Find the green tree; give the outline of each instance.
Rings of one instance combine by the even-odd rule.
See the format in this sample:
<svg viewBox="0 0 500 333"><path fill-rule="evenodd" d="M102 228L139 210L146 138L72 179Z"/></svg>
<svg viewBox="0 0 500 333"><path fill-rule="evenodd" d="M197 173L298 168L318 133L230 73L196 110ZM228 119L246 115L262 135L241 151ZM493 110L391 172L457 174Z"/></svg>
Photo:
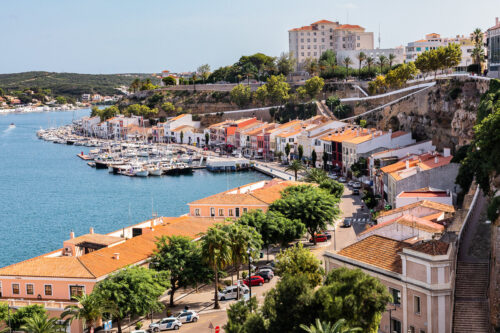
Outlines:
<svg viewBox="0 0 500 333"><path fill-rule="evenodd" d="M433 51L437 52L437 57L440 65L440 69L448 69L456 66L460 64L462 57L462 52L459 44L455 43L451 43L445 47L441 47Z"/></svg>
<svg viewBox="0 0 500 333"><path fill-rule="evenodd" d="M316 168L317 154L315 150L313 149L312 153L311 154L311 159L313 168Z"/></svg>
<svg viewBox="0 0 500 333"><path fill-rule="evenodd" d="M230 93L231 99L231 101L237 105L241 108L245 107L249 104L251 100L251 95L252 97L250 86L241 84L239 84L233 88Z"/></svg>
<svg viewBox="0 0 500 333"><path fill-rule="evenodd" d="M81 320L84 325L84 329L89 332L93 328L105 312L113 312L112 308L106 305L105 300L101 299L97 294L93 293L91 294L84 294L80 296L74 296L73 298L78 301L78 304L66 306L60 317L66 321L66 324L70 324L74 320Z"/></svg>
<svg viewBox="0 0 500 333"><path fill-rule="evenodd" d="M307 171L305 176L303 179L304 182L315 183L320 184L321 182L329 179L326 172L323 170L314 168Z"/></svg>
<svg viewBox="0 0 500 333"><path fill-rule="evenodd" d="M9 315L9 311L8 304L4 302L0 302L0 324L3 322L7 323Z"/></svg>
<svg viewBox="0 0 500 333"><path fill-rule="evenodd" d="M305 225L308 232L313 238L314 244L316 244L316 239L314 236L319 232L326 229L328 225L333 223L333 220L339 216L340 212L338 207L339 199L326 191L309 185L301 185L297 186L291 186L285 189L282 193L282 198L272 203L269 209L275 211L279 212L289 219L299 219Z"/></svg>
<svg viewBox="0 0 500 333"><path fill-rule="evenodd" d="M177 83L174 77L170 76L169 76L162 78L162 82L163 82L165 86L173 86L177 84Z"/></svg>
<svg viewBox="0 0 500 333"><path fill-rule="evenodd" d="M137 79L134 79L130 86L129 91L130 91L134 93L138 91L140 87L141 83L139 78L135 78Z"/></svg>
<svg viewBox="0 0 500 333"><path fill-rule="evenodd" d="M290 53L282 53L278 59L277 60L277 66L279 74L283 74L285 77L293 71L295 67L296 61L292 52L288 52Z"/></svg>
<svg viewBox="0 0 500 333"><path fill-rule="evenodd" d="M223 328L226 333L244 333L243 326L250 316L251 312L255 312L258 307L258 303L256 298L252 297L248 303L242 300L231 304L227 310L227 314L228 318L227 322Z"/></svg>
<svg viewBox="0 0 500 333"><path fill-rule="evenodd" d="M359 124L361 128L366 128L367 125L367 121L365 119L361 119Z"/></svg>
<svg viewBox="0 0 500 333"><path fill-rule="evenodd" d="M240 278L240 271L241 265L248 262L248 257L247 250L251 247L253 250L252 256L255 257L262 246L262 238L255 228L247 225L234 223L223 226L223 228L227 234L231 255L231 261L236 270L236 276L238 281ZM237 300L240 296L238 287L237 294Z"/></svg>
<svg viewBox="0 0 500 333"><path fill-rule="evenodd" d="M57 104L62 105L67 103L67 102L66 98L62 96L59 96L55 98Z"/></svg>
<svg viewBox="0 0 500 333"><path fill-rule="evenodd" d="M205 65L202 65L197 68L197 72L201 77L203 81L204 84L206 80L207 80L210 74L210 66L207 64L203 64Z"/></svg>
<svg viewBox="0 0 500 333"><path fill-rule="evenodd" d="M304 150L302 145L299 145L298 148L298 155L299 161L302 161L302 157L303 157Z"/></svg>
<svg viewBox="0 0 500 333"><path fill-rule="evenodd" d="M180 133L180 143L183 144L184 133L182 130Z"/></svg>
<svg viewBox="0 0 500 333"><path fill-rule="evenodd" d="M312 310L321 320L333 322L341 318L345 319L348 326L352 327L357 326L361 327L363 332L368 332L373 333L377 332L382 314L385 310L386 306L392 299L386 287L378 279L367 274L358 269L337 268L329 272L323 286L315 292Z"/></svg>
<svg viewBox="0 0 500 333"><path fill-rule="evenodd" d="M220 307L218 297L218 275L219 271L225 268L231 261L231 248L227 233L224 230L222 224L216 224L216 225L208 229L201 239L203 259L211 267L214 273L214 284L215 296L214 309L219 309Z"/></svg>
<svg viewBox="0 0 500 333"><path fill-rule="evenodd" d="M295 181L298 177L298 172L304 169L304 167L301 161L299 160L293 160L285 169L285 171L290 171L294 172Z"/></svg>
<svg viewBox="0 0 500 333"><path fill-rule="evenodd" d="M392 69L392 67L393 63L396 58L396 57L397 56L392 53L390 53L388 57L389 68Z"/></svg>
<svg viewBox="0 0 500 333"><path fill-rule="evenodd" d="M205 133L205 145L208 146L210 137L208 133Z"/></svg>
<svg viewBox="0 0 500 333"><path fill-rule="evenodd" d="M303 101L305 100L307 95L308 95L307 91L305 87L301 86L296 89L296 93L298 97L299 100Z"/></svg>
<svg viewBox="0 0 500 333"><path fill-rule="evenodd" d="M474 44L474 48L471 55L473 57L474 61L475 64L479 65L479 70L481 67L481 65L484 60L485 57L484 52L483 42L484 38L484 34L480 28L476 28L471 35L471 40Z"/></svg>
<svg viewBox="0 0 500 333"><path fill-rule="evenodd" d="M265 85L261 85L256 91L254 95L256 100L259 101L262 106L264 106L266 103L268 97L267 86Z"/></svg>
<svg viewBox="0 0 500 333"><path fill-rule="evenodd" d="M289 93L290 88L289 84L285 81L285 77L282 75L271 75L267 80L266 84L265 84L267 92L268 100L275 105L280 105L286 102L289 98Z"/></svg>
<svg viewBox="0 0 500 333"><path fill-rule="evenodd" d="M11 316L10 323L12 331L19 331L21 327L26 324L28 318L31 318L35 316L44 316L48 313L43 306L39 305L27 305L29 306L22 307L16 310Z"/></svg>
<svg viewBox="0 0 500 333"><path fill-rule="evenodd" d="M209 270L203 265L198 265L202 260L202 256L200 247L188 237L178 236L163 236L156 241L156 249L151 259L151 267L158 271L170 271L169 282L170 288L170 297L169 306L174 307L174 296L176 291L181 288L186 288L190 286L195 286L197 283L208 282Z"/></svg>
<svg viewBox="0 0 500 333"><path fill-rule="evenodd" d="M336 321L333 325L329 322L321 322L317 317L315 324L308 326L301 324L300 326L305 332L310 333L345 333L360 332L363 330L360 328L351 328L345 327L346 323L345 319L340 319Z"/></svg>
<svg viewBox="0 0 500 333"><path fill-rule="evenodd" d="M174 105L170 102L166 102L161 105L161 109L168 115L166 116L173 116L175 113L176 109Z"/></svg>
<svg viewBox="0 0 500 333"><path fill-rule="evenodd" d="M288 162L289 155L291 150L290 144L288 142L285 147L285 154Z"/></svg>
<svg viewBox="0 0 500 333"><path fill-rule="evenodd" d="M365 61L368 68L369 75L372 76L371 65L372 67L375 63L375 59L372 57L367 57Z"/></svg>
<svg viewBox="0 0 500 333"><path fill-rule="evenodd" d="M326 170L327 170L328 166L327 161L328 163L328 155L325 150L323 153L322 159L323 163L323 169Z"/></svg>
<svg viewBox="0 0 500 333"><path fill-rule="evenodd" d="M298 242L298 245L289 248L279 253L276 258L276 272L282 277L288 275L292 277L300 275L305 275L311 287L316 287L322 282L324 274L324 270L321 265L321 261L317 259L313 253L307 249L304 249L302 244Z"/></svg>
<svg viewBox="0 0 500 333"><path fill-rule="evenodd" d="M359 62L359 71L361 74L361 68L362 64L366 59L367 57L365 53L361 51L357 56L357 58Z"/></svg>
<svg viewBox="0 0 500 333"><path fill-rule="evenodd" d="M343 59L343 63L346 68L346 77L349 77L349 66L352 65L352 61L350 57L346 57Z"/></svg>
<svg viewBox="0 0 500 333"><path fill-rule="evenodd" d="M62 328L61 325L57 324L58 319L57 317L49 318L47 314L42 314L34 313L34 315L25 319L25 323L20 327L20 330L29 333L56 333L61 332Z"/></svg>
<svg viewBox="0 0 500 333"><path fill-rule="evenodd" d="M310 99L314 99L322 90L324 86L324 79L320 77L316 76L308 80L306 80L304 87Z"/></svg>
<svg viewBox="0 0 500 333"><path fill-rule="evenodd" d="M125 317L130 316L134 317L146 315L152 311L157 311L161 310L163 306L158 299L165 291L169 286L169 276L168 272L157 272L143 267L135 266L121 270L109 276L97 284L94 290L98 297L107 300L115 310L113 318L117 320L118 332L122 333L122 322Z"/></svg>
<svg viewBox="0 0 500 333"><path fill-rule="evenodd" d="M378 56L378 64L380 67L380 73L383 74L383 68L386 64L387 62L387 58L384 54Z"/></svg>

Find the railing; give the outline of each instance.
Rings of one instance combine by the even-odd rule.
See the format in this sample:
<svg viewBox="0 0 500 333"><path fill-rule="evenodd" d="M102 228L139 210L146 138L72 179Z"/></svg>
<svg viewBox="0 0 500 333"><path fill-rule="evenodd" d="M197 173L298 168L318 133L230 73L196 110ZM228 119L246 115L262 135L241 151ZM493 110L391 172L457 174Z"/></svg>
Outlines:
<svg viewBox="0 0 500 333"><path fill-rule="evenodd" d="M66 301L46 300L34 300L14 299L1 300L7 302L9 307L14 308L18 308L27 306L32 305L41 305L48 309L58 309L63 310L66 306L71 305L76 305L77 302Z"/></svg>

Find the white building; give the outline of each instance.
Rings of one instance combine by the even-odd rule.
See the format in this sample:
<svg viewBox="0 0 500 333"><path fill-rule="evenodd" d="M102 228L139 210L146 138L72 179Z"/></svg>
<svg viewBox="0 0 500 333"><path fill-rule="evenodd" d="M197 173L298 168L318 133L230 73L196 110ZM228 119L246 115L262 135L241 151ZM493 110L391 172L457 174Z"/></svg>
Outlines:
<svg viewBox="0 0 500 333"><path fill-rule="evenodd" d="M395 208L397 208L415 203L424 200L430 201L447 205L453 205L453 198L452 194L449 190L445 190L435 189L431 187L425 187L427 188L415 189L417 190L404 191L400 193L396 196L395 204Z"/></svg>
<svg viewBox="0 0 500 333"><path fill-rule="evenodd" d="M171 142L175 138L175 134L173 130L182 126L190 126L196 129L200 128L200 122L192 120L192 114L183 114L169 119L163 123L165 139L165 142Z"/></svg>
<svg viewBox="0 0 500 333"><path fill-rule="evenodd" d="M487 30L488 64L488 76L495 78L500 78L500 22L498 16L495 21L495 25Z"/></svg>

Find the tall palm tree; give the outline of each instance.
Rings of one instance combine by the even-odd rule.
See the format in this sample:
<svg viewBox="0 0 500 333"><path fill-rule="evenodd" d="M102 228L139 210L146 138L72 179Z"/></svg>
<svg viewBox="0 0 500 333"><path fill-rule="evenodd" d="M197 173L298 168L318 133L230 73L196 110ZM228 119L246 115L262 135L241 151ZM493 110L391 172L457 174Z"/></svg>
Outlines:
<svg viewBox="0 0 500 333"><path fill-rule="evenodd" d="M214 309L220 309L218 297L218 274L219 270L224 269L231 261L231 248L227 233L223 230L223 226L220 224L216 224L216 225L208 229L201 239L202 243L202 250L204 261L213 269L215 277L214 278L214 282L215 298Z"/></svg>
<svg viewBox="0 0 500 333"><path fill-rule="evenodd" d="M312 333L345 333L360 332L363 330L360 328L351 328L345 327L346 319L341 319L337 320L333 325L328 322L322 322L317 318L315 324L308 326L301 324L300 326L305 332Z"/></svg>
<svg viewBox="0 0 500 333"><path fill-rule="evenodd" d="M367 57L365 61L368 68L368 71L371 76L371 66L374 65L375 61L376 60L372 57Z"/></svg>
<svg viewBox="0 0 500 333"><path fill-rule="evenodd" d="M396 55L395 55L392 53L390 53L388 57L389 67L391 70L392 66L392 65L395 59L396 59Z"/></svg>
<svg viewBox="0 0 500 333"><path fill-rule="evenodd" d="M384 55L379 55L378 60L378 64L380 67L380 73L383 74L383 67L386 63L387 61L387 57Z"/></svg>
<svg viewBox="0 0 500 333"><path fill-rule="evenodd" d="M481 64L484 60L484 51L483 44L484 34L481 30L480 28L476 28L471 35L471 41L474 43L475 47L473 50L471 55L474 60L475 64L479 65L479 70L480 72Z"/></svg>
<svg viewBox="0 0 500 333"><path fill-rule="evenodd" d="M291 164L284 170L288 171L292 171L294 172L295 180L297 180L298 176L298 172L304 169L304 167L301 162L302 161L297 160L293 160Z"/></svg>
<svg viewBox="0 0 500 333"><path fill-rule="evenodd" d="M313 168L309 170L308 170L304 178L303 177L303 181L312 183L316 183L318 184L328 179L327 173L323 170L321 169Z"/></svg>
<svg viewBox="0 0 500 333"><path fill-rule="evenodd" d="M95 325L105 312L111 313L114 311L109 307L105 306L103 300L99 298L94 294L84 294L81 296L74 296L73 298L78 301L78 305L70 305L66 306L64 310L61 314L61 319L65 319L65 322L69 324L74 320L82 320L84 324L84 328L90 332L91 328L95 327Z"/></svg>
<svg viewBox="0 0 500 333"><path fill-rule="evenodd" d="M472 33L471 36L471 40L474 44L476 46L480 45L481 47L483 44L484 34L481 30L480 28L476 28Z"/></svg>
<svg viewBox="0 0 500 333"><path fill-rule="evenodd" d="M349 67L352 63L352 61L350 57L345 57L343 60L343 62L346 67L346 77L350 76L349 75Z"/></svg>
<svg viewBox="0 0 500 333"><path fill-rule="evenodd" d="M58 318L54 317L49 319L47 314L39 315L41 314L34 314L33 316L25 319L25 324L20 327L20 330L29 333L56 333L61 331L61 325L57 324Z"/></svg>
<svg viewBox="0 0 500 333"><path fill-rule="evenodd" d="M365 61L367 57L365 53L364 52L360 52L357 56L357 58L359 62L359 72L361 72L361 68L363 61Z"/></svg>

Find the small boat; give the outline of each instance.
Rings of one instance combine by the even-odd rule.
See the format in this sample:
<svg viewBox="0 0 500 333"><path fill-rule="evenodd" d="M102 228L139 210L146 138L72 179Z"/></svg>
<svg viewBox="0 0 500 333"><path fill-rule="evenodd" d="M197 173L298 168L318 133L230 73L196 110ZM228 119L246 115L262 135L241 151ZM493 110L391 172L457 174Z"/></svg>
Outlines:
<svg viewBox="0 0 500 333"><path fill-rule="evenodd" d="M12 123L9 125L9 129L14 128L16 127L14 123Z"/></svg>

